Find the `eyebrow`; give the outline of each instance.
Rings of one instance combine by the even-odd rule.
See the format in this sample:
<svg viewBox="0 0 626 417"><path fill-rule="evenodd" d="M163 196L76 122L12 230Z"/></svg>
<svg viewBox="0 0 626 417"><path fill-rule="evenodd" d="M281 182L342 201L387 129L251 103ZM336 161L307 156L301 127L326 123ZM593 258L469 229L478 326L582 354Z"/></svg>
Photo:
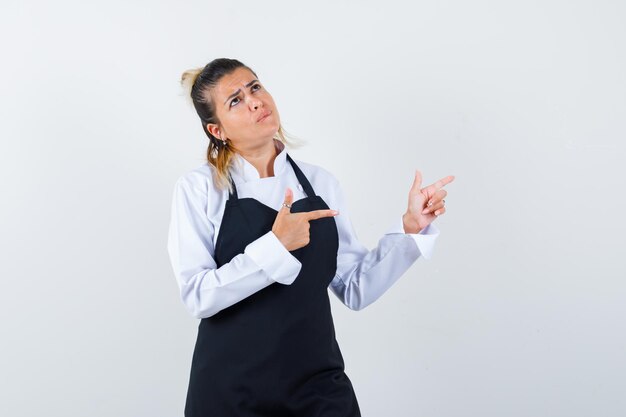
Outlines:
<svg viewBox="0 0 626 417"><path fill-rule="evenodd" d="M240 93L241 89L237 89L235 93L231 94L225 101L224 103L225 105L227 101L236 96ZM246 88L251 86L253 83L258 82L258 79L254 79L245 85Z"/></svg>

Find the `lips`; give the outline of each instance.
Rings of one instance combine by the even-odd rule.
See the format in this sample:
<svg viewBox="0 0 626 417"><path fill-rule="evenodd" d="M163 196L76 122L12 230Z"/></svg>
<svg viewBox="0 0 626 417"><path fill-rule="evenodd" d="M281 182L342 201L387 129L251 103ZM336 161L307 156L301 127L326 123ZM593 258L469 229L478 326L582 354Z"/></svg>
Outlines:
<svg viewBox="0 0 626 417"><path fill-rule="evenodd" d="M273 112L270 111L268 111L264 113L257 119L257 122L259 122L266 118L268 116Z"/></svg>

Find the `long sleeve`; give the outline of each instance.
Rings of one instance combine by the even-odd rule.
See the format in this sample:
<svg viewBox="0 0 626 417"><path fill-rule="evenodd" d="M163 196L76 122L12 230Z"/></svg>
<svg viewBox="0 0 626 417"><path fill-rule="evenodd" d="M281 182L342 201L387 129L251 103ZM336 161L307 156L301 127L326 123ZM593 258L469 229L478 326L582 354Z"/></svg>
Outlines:
<svg viewBox="0 0 626 417"><path fill-rule="evenodd" d="M417 234L408 234L404 232L401 215L399 221L393 224L378 242L376 247L369 250L359 242L355 231L349 217L349 210L338 181L333 177L335 183L332 192L334 208L338 209L340 213L335 217L337 224L339 236L339 244L336 275L331 283L330 287L334 294L349 308L353 310L361 310L376 300L398 280L421 255L428 260L432 255L434 243L440 232L438 228L432 223Z"/></svg>
<svg viewBox="0 0 626 417"><path fill-rule="evenodd" d="M214 259L213 227L207 216L207 192L202 186L195 184L186 177L181 177L175 185L171 210L171 217L168 234L168 251L173 270L179 286L181 299L189 312L196 318L203 318L211 316L275 282L288 285L294 281L301 268L301 263L283 246L274 233L270 231L247 245L243 253L237 255L229 262L218 268Z"/></svg>

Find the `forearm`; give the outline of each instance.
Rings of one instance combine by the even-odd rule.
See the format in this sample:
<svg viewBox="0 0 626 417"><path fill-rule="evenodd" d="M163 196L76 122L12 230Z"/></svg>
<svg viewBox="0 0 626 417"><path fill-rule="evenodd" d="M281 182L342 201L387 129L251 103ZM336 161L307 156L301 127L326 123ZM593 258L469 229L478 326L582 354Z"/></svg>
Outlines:
<svg viewBox="0 0 626 417"><path fill-rule="evenodd" d="M202 318L209 317L276 282L286 285L292 284L301 269L301 263L286 250L271 231L246 246L243 253L238 254L229 261L218 268L211 268L201 269L195 273L183 272L179 274L179 285L181 298L189 312L196 318Z"/></svg>
<svg viewBox="0 0 626 417"><path fill-rule="evenodd" d="M376 247L362 256L360 260L353 263L332 281L333 290L346 306L353 310L361 310L376 300L393 285L420 256L419 250L415 242L409 235L397 234L386 234L379 241Z"/></svg>
<svg viewBox="0 0 626 417"><path fill-rule="evenodd" d="M330 287L346 306L354 310L361 310L378 299L401 277L420 256L430 260L436 240L440 233L439 229L432 224L423 229L417 234L408 234L402 232L402 220L398 220L379 241L376 247L369 251L354 238L348 240L339 259L337 273Z"/></svg>

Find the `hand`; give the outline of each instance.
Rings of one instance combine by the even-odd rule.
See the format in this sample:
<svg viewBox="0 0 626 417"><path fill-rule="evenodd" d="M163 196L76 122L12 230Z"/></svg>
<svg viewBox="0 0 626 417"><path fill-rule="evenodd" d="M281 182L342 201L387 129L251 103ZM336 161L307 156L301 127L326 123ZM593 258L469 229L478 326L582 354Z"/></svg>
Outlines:
<svg viewBox="0 0 626 417"><path fill-rule="evenodd" d="M403 216L403 224L405 233L419 233L422 229L426 227L438 216L445 212L443 198L447 195L447 191L442 189L446 185L453 181L455 177L451 175L443 178L432 184L424 188L420 188L422 179L420 171L416 170L414 182L409 192L408 207L407 211Z"/></svg>
<svg viewBox="0 0 626 417"><path fill-rule="evenodd" d="M308 221L325 217L330 217L339 214L339 211L327 209L304 212L291 213L290 208L283 206L279 212L272 227L272 231L286 248L290 251L306 246L310 240L310 225ZM291 189L287 187L285 195L285 204L290 205L293 201L293 193Z"/></svg>

